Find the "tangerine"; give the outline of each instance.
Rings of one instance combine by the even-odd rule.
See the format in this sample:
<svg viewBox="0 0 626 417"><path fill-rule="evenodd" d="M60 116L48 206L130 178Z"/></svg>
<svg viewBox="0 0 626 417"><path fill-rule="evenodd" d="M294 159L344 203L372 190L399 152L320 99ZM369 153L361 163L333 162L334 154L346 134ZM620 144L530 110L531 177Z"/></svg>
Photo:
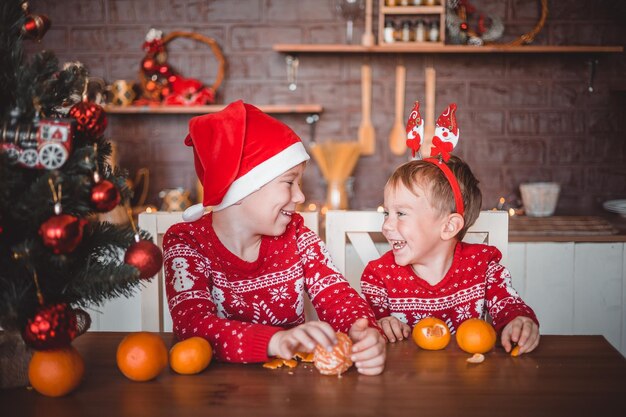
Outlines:
<svg viewBox="0 0 626 417"><path fill-rule="evenodd" d="M210 344L205 338L195 336L177 343L170 349L169 356L170 366L176 373L187 375L196 374L201 372L208 367L211 361L213 352Z"/></svg>
<svg viewBox="0 0 626 417"><path fill-rule="evenodd" d="M459 347L466 352L474 354L475 353L485 353L491 350L495 346L496 340L496 332L492 325L482 319L472 318L463 322L458 328L456 334L456 340Z"/></svg>
<svg viewBox="0 0 626 417"><path fill-rule="evenodd" d="M349 369L353 363L351 359L352 342L348 335L338 331L336 334L337 339L337 343L329 353L322 345L317 345L314 351L314 364L321 374L326 375L340 375Z"/></svg>
<svg viewBox="0 0 626 417"><path fill-rule="evenodd" d="M168 364L168 352L164 342L158 335L148 332L136 332L128 335L122 340L118 346L116 358L118 367L123 374L128 378L134 381L147 381L156 378Z"/></svg>
<svg viewBox="0 0 626 417"><path fill-rule="evenodd" d="M72 391L79 385L84 373L84 362L80 354L72 345L61 349L42 351L35 351L30 361L28 373L30 383L35 390L44 395L52 397L57 397L65 395Z"/></svg>
<svg viewBox="0 0 626 417"><path fill-rule="evenodd" d="M427 317L420 320L413 329L412 334L413 339L420 348L427 350L440 350L445 348L449 343L451 338L450 331L445 322L437 318L431 317Z"/></svg>

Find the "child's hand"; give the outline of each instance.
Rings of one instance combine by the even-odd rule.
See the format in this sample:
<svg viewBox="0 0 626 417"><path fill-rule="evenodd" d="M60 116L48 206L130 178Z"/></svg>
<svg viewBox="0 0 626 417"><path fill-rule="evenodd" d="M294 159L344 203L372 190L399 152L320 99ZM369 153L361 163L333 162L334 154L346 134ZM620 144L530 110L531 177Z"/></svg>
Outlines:
<svg viewBox="0 0 626 417"><path fill-rule="evenodd" d="M512 343L516 343L519 347L519 354L531 352L533 350L538 346L540 337L539 332L539 327L534 321L527 317L522 316L518 316L504 327L501 336L501 342L506 352L510 352L512 348Z"/></svg>
<svg viewBox="0 0 626 417"><path fill-rule="evenodd" d="M393 316L389 316L378 320L378 322L389 342L401 341L405 338L408 338L411 333L411 328L405 323Z"/></svg>
<svg viewBox="0 0 626 417"><path fill-rule="evenodd" d="M310 321L291 329L277 332L272 337L268 345L267 352L267 356L278 356L284 359L289 359L293 357L296 352L312 352L318 344L324 347L328 350L332 350L337 341L334 330L328 323L320 321Z"/></svg>
<svg viewBox="0 0 626 417"><path fill-rule="evenodd" d="M352 353L351 359L355 364L359 373L366 375L378 375L383 371L385 363L386 351L386 344L384 339L380 333L375 329L369 326L368 320L364 318L359 318L351 327L348 334L354 343L352 349Z"/></svg>

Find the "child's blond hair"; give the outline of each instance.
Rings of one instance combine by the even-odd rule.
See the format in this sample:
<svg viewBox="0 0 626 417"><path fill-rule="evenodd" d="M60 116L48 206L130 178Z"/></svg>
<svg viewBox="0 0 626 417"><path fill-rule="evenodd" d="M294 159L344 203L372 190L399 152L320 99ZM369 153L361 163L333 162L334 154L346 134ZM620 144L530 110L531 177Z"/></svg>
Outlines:
<svg viewBox="0 0 626 417"><path fill-rule="evenodd" d="M431 204L441 215L445 215L456 212L454 195L450 184L441 169L429 162L421 160L415 160L405 163L396 169L387 182L387 186L395 187L400 183L414 193L414 186L418 185L426 191ZM482 203L482 194L478 186L479 182L476 178L467 164L458 157L452 155L446 164L450 169L458 181L465 208L464 218L465 224L456 236L459 241L463 239L467 231L474 223L478 217Z"/></svg>

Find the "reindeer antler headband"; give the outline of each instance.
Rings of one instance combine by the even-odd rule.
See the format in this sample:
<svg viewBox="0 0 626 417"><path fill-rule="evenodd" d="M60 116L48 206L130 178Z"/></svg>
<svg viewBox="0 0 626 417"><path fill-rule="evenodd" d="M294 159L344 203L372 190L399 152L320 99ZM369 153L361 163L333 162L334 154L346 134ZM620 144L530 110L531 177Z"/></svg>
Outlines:
<svg viewBox="0 0 626 417"><path fill-rule="evenodd" d="M456 212L462 216L464 215L464 207L463 200L458 181L446 163L449 161L450 154L458 142L459 136L459 131L455 115L457 107L453 102L441 114L436 122L435 132L432 141L432 146L429 158L424 159L424 161L434 164L442 170L452 189L454 196L456 208ZM413 158L422 158L419 152L424 140L424 121L419 112L419 101L416 101L408 119L406 127L407 137L406 143L408 148L411 149Z"/></svg>

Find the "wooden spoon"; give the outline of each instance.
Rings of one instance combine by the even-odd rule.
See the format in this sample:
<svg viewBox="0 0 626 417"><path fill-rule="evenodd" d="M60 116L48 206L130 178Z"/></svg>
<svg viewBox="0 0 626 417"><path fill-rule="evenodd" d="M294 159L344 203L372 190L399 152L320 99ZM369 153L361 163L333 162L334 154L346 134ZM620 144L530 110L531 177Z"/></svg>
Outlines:
<svg viewBox="0 0 626 417"><path fill-rule="evenodd" d="M426 105L425 120L424 141L420 150L422 157L426 158L430 156L430 150L432 146L432 139L435 129L435 96L436 74L435 68L430 67L425 68L425 85Z"/></svg>
<svg viewBox="0 0 626 417"><path fill-rule="evenodd" d="M371 66L365 63L362 67L361 81L362 95L362 120L359 129L358 136L358 140L361 146L361 155L372 155L375 151L375 131L371 121L371 81L372 83Z"/></svg>
<svg viewBox="0 0 626 417"><path fill-rule="evenodd" d="M405 90L406 68L403 64L398 64L396 67L395 106L395 121L389 136L389 142L391 151L396 155L402 155L407 151L406 140L406 130L403 124L404 120L403 109L404 111Z"/></svg>
<svg viewBox="0 0 626 417"><path fill-rule="evenodd" d="M372 0L366 0L365 28L365 30L362 36L362 45L369 47L374 45L374 36L372 30Z"/></svg>

